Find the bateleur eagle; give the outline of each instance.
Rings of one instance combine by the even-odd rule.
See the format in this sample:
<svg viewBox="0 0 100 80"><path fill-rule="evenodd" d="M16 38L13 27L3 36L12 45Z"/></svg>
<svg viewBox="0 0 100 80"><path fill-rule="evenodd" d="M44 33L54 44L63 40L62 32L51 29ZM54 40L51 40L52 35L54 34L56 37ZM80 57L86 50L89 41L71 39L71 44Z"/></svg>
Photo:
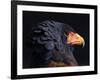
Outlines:
<svg viewBox="0 0 100 80"><path fill-rule="evenodd" d="M77 33L76 32L72 27L67 24L61 23L62 22L58 22L51 20L47 20L45 21L44 21L36 25L38 26L34 27L33 26L32 33L32 37L33 53L33 66L36 67L55 67L72 66L78 66L78 63L75 58L73 54L73 45L83 45L84 47L85 43L85 42L83 38Z"/></svg>

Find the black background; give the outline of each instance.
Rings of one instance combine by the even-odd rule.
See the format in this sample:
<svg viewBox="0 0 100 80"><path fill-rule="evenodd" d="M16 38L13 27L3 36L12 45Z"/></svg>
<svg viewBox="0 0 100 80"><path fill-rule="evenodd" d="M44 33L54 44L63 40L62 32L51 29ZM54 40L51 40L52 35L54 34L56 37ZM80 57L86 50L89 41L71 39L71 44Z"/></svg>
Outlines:
<svg viewBox="0 0 100 80"><path fill-rule="evenodd" d="M84 48L81 46L75 46L74 51L74 53L73 53L80 66L89 65L89 14L83 14L67 13L58 13L54 12L56 13L46 12L41 12L27 11L23 11L23 68L31 68L32 66L32 56L33 52L30 41L30 36L32 29L32 27L36 27L36 24L43 21L48 20L53 20L67 24L68 24L74 28L76 32L82 36L85 40L85 44Z"/></svg>

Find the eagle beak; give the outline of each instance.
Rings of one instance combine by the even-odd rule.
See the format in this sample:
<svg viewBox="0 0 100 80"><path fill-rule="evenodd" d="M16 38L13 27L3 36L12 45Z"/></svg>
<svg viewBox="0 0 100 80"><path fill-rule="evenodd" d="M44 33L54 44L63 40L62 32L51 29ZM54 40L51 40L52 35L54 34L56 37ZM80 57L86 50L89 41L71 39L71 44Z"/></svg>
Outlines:
<svg viewBox="0 0 100 80"><path fill-rule="evenodd" d="M67 44L74 45L82 45L84 48L85 44L85 39L84 41L83 37L81 37L78 33L70 32L69 32L67 36L65 33L65 35L67 38Z"/></svg>

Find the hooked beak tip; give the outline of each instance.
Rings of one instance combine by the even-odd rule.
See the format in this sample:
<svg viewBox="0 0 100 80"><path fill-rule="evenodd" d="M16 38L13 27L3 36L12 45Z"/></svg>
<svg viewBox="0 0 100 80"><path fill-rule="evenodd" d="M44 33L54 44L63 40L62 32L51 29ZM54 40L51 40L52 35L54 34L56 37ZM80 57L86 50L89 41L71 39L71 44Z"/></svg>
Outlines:
<svg viewBox="0 0 100 80"><path fill-rule="evenodd" d="M84 48L85 44L85 41L83 41L82 45Z"/></svg>

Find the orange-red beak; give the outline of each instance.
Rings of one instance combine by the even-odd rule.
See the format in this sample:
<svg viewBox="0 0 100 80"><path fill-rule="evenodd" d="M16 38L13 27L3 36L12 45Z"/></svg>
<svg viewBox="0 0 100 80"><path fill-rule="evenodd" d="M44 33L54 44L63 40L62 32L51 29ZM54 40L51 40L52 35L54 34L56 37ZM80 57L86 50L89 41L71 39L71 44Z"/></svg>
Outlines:
<svg viewBox="0 0 100 80"><path fill-rule="evenodd" d="M73 32L69 32L67 36L66 32L64 35L67 37L67 44L76 45L83 45L84 48L85 43L84 38L83 40L83 36L82 38L78 33Z"/></svg>

